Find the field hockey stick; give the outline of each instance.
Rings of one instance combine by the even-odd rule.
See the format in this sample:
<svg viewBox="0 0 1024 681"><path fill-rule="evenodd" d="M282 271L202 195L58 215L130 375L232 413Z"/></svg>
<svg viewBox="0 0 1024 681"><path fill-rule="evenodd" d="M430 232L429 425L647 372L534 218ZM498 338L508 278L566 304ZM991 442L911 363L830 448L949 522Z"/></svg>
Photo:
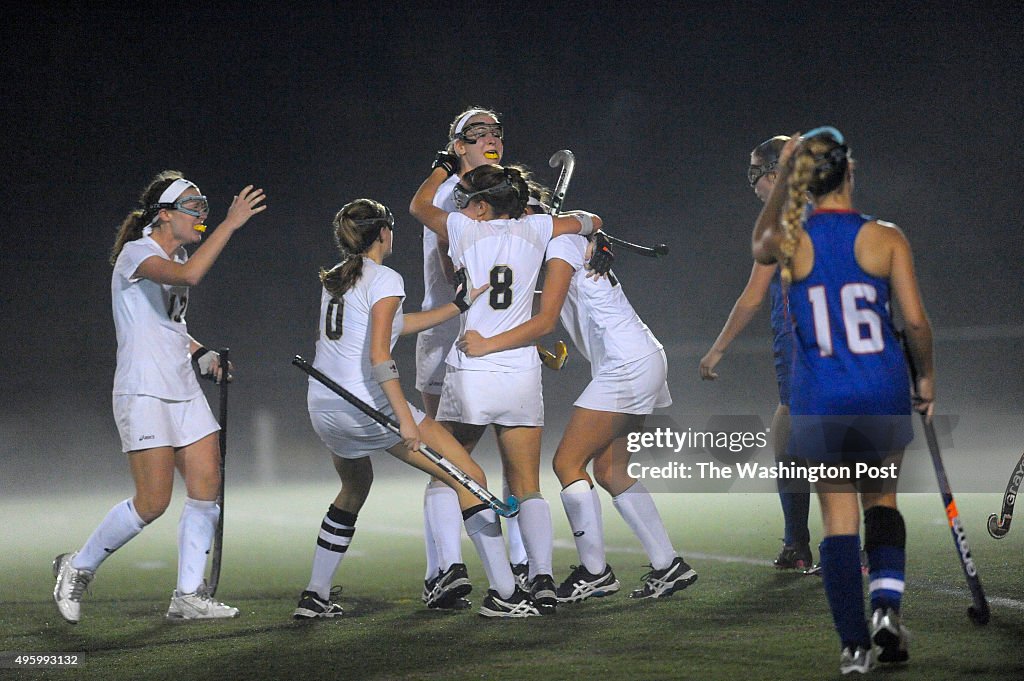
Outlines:
<svg viewBox="0 0 1024 681"><path fill-rule="evenodd" d="M564 149L554 153L549 160L549 166L553 168L561 166L562 168L551 199L551 210L552 214L560 213L575 166L575 158L572 151ZM602 231L612 244L634 253L647 257L656 258L668 254L668 248L666 244L660 243L653 246L645 246L627 241Z"/></svg>
<svg viewBox="0 0 1024 681"><path fill-rule="evenodd" d="M552 195L550 207L553 215L560 213L574 170L575 162L575 157L572 151L564 149L555 152L549 159L549 167L554 168L561 166L561 170Z"/></svg>
<svg viewBox="0 0 1024 681"><path fill-rule="evenodd" d="M992 514L988 518L987 528L990 535L996 539L1001 539L1009 532L1015 500L1024 477L1024 453L1020 459L1011 475L1004 494L1000 515Z"/></svg>
<svg viewBox="0 0 1024 681"><path fill-rule="evenodd" d="M222 348L217 351L220 359L221 375L219 395L219 422L220 426L219 437L220 459L219 465L220 477L220 482L217 502L220 510L214 537L209 578L206 581L202 590L212 598L217 591L221 569L223 544L225 484L225 463L227 447L229 364L229 348Z"/></svg>
<svg viewBox="0 0 1024 681"><path fill-rule="evenodd" d="M422 442L418 450L477 498L490 507L498 514L505 517L514 517L519 512L519 501L512 495L504 502L471 478L457 466ZM339 385L300 356L296 355L292 361L293 364L377 422L395 434L401 436L400 426L395 421L363 401Z"/></svg>
<svg viewBox="0 0 1024 681"><path fill-rule="evenodd" d="M556 151L549 159L549 166L553 168L561 166L561 171L551 198L551 214L557 214L562 206L574 171L575 159L573 152L567 149ZM545 367L558 371L563 368L568 357L568 348L564 341L557 341L553 352L539 343L534 344Z"/></svg>
<svg viewBox="0 0 1024 681"><path fill-rule="evenodd" d="M646 246L630 242L612 235L606 232L602 228L602 232L611 243L616 246L645 257L656 258L667 255L669 249L667 245L663 243L659 243L652 246Z"/></svg>
<svg viewBox="0 0 1024 681"><path fill-rule="evenodd" d="M990 609L980 579L977 567L972 557L968 541L943 464L936 434L933 423L922 412L921 421L937 478L938 484L957 554L973 599L973 605L968 608L968 616L976 625L986 625L990 618ZM905 334L901 333L900 338L911 376L914 393L917 397L917 368L908 347Z"/></svg>

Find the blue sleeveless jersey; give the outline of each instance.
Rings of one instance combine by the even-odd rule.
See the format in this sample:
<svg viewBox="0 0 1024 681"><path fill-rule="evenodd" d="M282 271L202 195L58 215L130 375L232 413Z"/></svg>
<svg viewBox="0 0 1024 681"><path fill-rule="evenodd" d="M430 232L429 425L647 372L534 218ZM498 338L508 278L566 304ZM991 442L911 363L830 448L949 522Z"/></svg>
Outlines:
<svg viewBox="0 0 1024 681"><path fill-rule="evenodd" d="M790 402L790 387L791 383L793 343L792 338L792 330L789 321L785 295L781 282L780 271L777 267L769 286L770 310L770 320L773 333L773 356L779 394L780 405L788 406Z"/></svg>
<svg viewBox="0 0 1024 681"><path fill-rule="evenodd" d="M835 432L821 440L821 419L798 419L807 415L840 415L872 418L830 420L834 423L843 422L868 440L857 452L880 454L889 449L903 448L912 438L910 391L907 365L889 313L890 289L888 280L868 275L855 260L854 242L863 224L872 218L850 211L825 211L812 213L805 226L814 248L814 266L808 278L791 284L788 299L793 325L795 352L792 381L791 413L794 417L793 444L796 455L814 459L851 458L850 436ZM817 434L807 431L817 422Z"/></svg>

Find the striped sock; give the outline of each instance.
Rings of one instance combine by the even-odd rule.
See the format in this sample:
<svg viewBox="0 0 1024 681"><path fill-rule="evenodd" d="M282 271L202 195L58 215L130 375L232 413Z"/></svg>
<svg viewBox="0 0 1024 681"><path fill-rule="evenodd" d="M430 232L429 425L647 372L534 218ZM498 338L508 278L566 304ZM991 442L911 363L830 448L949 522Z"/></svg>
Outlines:
<svg viewBox="0 0 1024 681"><path fill-rule="evenodd" d="M883 608L891 608L898 612L905 586L905 553L906 533L904 520L898 509L876 506L865 510L865 549L868 556L870 601L872 610Z"/></svg>
<svg viewBox="0 0 1024 681"><path fill-rule="evenodd" d="M316 544L311 575L307 590L315 592L323 599L328 601L333 577L352 540L357 515L338 508L332 504L329 508L322 522Z"/></svg>

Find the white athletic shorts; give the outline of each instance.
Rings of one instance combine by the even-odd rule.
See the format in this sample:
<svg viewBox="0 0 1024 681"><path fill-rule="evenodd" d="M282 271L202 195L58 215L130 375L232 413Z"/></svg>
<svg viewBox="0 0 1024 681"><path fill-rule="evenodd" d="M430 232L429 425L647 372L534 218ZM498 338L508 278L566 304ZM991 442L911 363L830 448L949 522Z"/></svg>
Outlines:
<svg viewBox="0 0 1024 681"><path fill-rule="evenodd" d="M574 404L578 407L599 411L629 414L646 415L651 414L655 408L667 407L672 404L667 382L667 359L663 349L643 358L603 372L593 379Z"/></svg>
<svg viewBox="0 0 1024 681"><path fill-rule="evenodd" d="M458 318L454 318L454 325L447 322L417 334L416 351L416 388L421 392L436 395L441 395L444 380L446 367L445 360L459 333L460 327Z"/></svg>
<svg viewBox="0 0 1024 681"><path fill-rule="evenodd" d="M356 459L363 458L376 452L386 450L401 442L401 438L354 407L341 410L329 411L310 411L309 415L314 430L328 449L336 456L346 459ZM420 424L427 415L413 405L408 405L416 423ZM381 412L397 421L393 411L389 408Z"/></svg>
<svg viewBox="0 0 1024 681"><path fill-rule="evenodd" d="M515 372L499 372L456 369L448 366L436 420L478 425L497 424L507 426L544 426L544 411L540 363L536 367Z"/></svg>
<svg viewBox="0 0 1024 681"><path fill-rule="evenodd" d="M166 446L178 448L191 444L214 432L220 431L220 427L211 410L205 397L201 395L190 400L172 401L146 395L133 395L115 394L112 400L114 416L121 440L122 450L128 452Z"/></svg>

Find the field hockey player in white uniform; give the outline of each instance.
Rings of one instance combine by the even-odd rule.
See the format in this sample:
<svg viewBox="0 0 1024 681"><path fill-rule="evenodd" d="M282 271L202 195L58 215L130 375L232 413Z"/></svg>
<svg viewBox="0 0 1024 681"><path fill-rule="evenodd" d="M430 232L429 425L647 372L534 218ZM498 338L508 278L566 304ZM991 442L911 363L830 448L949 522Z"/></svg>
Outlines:
<svg viewBox="0 0 1024 681"><path fill-rule="evenodd" d="M135 495L115 505L78 551L59 555L54 561L54 599L62 617L72 624L79 622L82 596L103 561L164 513L170 503L175 467L184 478L187 495L178 528L179 557L177 583L166 616L171 619L209 619L235 617L239 611L209 598L201 589L207 558L221 510L216 503L220 485L219 427L198 384L193 365L205 377L219 381L225 378L217 353L208 350L188 335L185 316L191 288L203 279L235 231L266 207L262 190L247 186L233 199L225 219L190 258L184 246L200 243L209 203L194 184L175 171L162 171L140 196L140 206L124 219L112 250L112 304L118 348L113 390L114 416L135 485Z"/></svg>
<svg viewBox="0 0 1024 681"><path fill-rule="evenodd" d="M487 295L464 316L461 325L493 336L530 318L534 289L547 244L553 235L593 231L601 226L599 217L586 213L553 217L545 215L523 216L530 192L519 170L484 164L463 175L452 194L460 212L447 212L432 205L431 198L451 173L444 166L436 166L414 196L410 212L434 232L448 236L450 255L457 268L464 268L470 282L490 282ZM447 357L447 369L438 417L471 452L488 424L493 424L511 492L521 500L519 526L529 559L530 587L534 602L547 611L557 604L551 572L552 534L548 502L540 495L539 468L543 404L541 385L541 363L534 347L513 349L484 358L469 358L454 347Z"/></svg>
<svg viewBox="0 0 1024 681"><path fill-rule="evenodd" d="M322 293L314 366L364 402L400 423L401 438L311 377L309 381L308 408L313 428L333 455L332 459L342 487L322 520L314 554L311 578L293 614L296 619L334 618L342 614L341 606L332 601L331 581L352 540L358 514L366 499L374 477L369 454L384 450L399 459L446 482L455 488L467 532L477 549L491 586L479 612L487 617L522 617L539 614L527 595L514 583L496 513L456 482L418 450L421 442L436 450L481 485L487 485L482 471L450 433L405 401L392 351L399 335L415 333L459 315L486 286L470 292L465 287L458 292L456 301L425 312L402 314L405 291L401 275L381 263L392 253L394 217L384 205L366 198L345 205L334 218L334 235L342 261L329 271L321 271ZM468 593L470 585L466 579L462 593Z"/></svg>
<svg viewBox="0 0 1024 681"><path fill-rule="evenodd" d="M606 560L599 498L586 468L592 460L595 480L611 494L616 509L640 540L651 562L651 570L643 577L641 587L629 594L633 598L661 598L691 585L698 576L674 549L650 493L627 473L629 455L626 449L627 434L641 431L647 414L672 403L667 384L667 360L661 344L632 308L614 274L595 278L590 270L593 242L579 235L564 235L553 239L547 247L545 280L538 314L526 322L502 334L488 337L476 329L467 331L456 346L469 356L485 357L519 347L530 348L535 340L553 331L559 317L581 354L591 362L592 380L577 401L552 463L562 487L561 498L573 532L581 563L557 588L558 602L574 602L618 592L620 585Z"/></svg>
<svg viewBox="0 0 1024 681"><path fill-rule="evenodd" d="M431 478L424 493L424 519L426 562L422 600L430 608L470 608L470 602L456 594L469 579L462 555L462 519L455 491L439 480ZM472 106L456 116L449 126L449 140L445 149L438 154L434 164L444 166L451 175L436 189L432 204L446 211L456 211L451 194L461 175L484 163L499 163L503 155L503 127L496 111ZM429 416L436 417L445 373L445 359L459 334L459 320L453 319L418 333L416 347L416 386L422 397L424 409ZM454 269L449 256L447 239L423 226L424 292L421 310L429 310L448 303L454 286ZM510 558L518 581L525 586L526 556L518 529L518 518L507 518ZM510 494L506 482L503 499Z"/></svg>

